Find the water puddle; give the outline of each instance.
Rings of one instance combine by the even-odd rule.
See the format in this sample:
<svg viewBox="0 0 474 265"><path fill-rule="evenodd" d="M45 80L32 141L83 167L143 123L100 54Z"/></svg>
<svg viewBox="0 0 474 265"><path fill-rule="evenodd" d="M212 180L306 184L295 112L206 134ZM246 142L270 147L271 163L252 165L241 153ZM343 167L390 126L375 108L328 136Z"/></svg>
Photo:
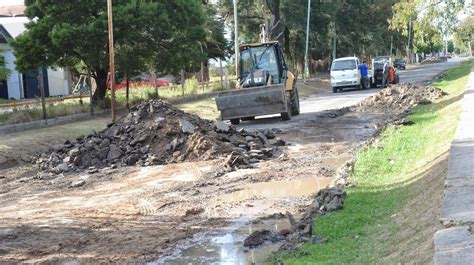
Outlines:
<svg viewBox="0 0 474 265"><path fill-rule="evenodd" d="M254 198L262 198L260 197L271 198L296 197L307 196L317 192L322 189L330 186L334 179L335 178L317 178L313 179L309 179L286 181L281 181L258 183L240 186L241 190L228 194L222 195L219 200L227 202L237 202L247 200Z"/></svg>
<svg viewBox="0 0 474 265"><path fill-rule="evenodd" d="M149 263L149 265L162 264L172 265L191 264L217 264L221 265L234 264L263 264L266 258L279 248L280 243L265 245L255 249L245 249L242 244L246 237L256 230L265 229L275 232L289 228L290 225L287 219L280 219L278 220L268 220L260 224L253 224L243 220L237 221L222 231L216 231L198 234L186 243L178 244L170 255L163 257L156 261Z"/></svg>
<svg viewBox="0 0 474 265"><path fill-rule="evenodd" d="M324 157L320 158L322 164L332 169L336 170L352 159L352 156L339 156L335 157Z"/></svg>

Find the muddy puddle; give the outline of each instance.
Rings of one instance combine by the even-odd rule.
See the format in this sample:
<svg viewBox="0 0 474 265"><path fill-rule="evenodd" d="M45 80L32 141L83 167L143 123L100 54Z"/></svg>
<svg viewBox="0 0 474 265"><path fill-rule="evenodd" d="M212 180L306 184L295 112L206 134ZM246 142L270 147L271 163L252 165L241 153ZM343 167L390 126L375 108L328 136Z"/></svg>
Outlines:
<svg viewBox="0 0 474 265"><path fill-rule="evenodd" d="M320 190L329 186L334 180L334 178L317 178L313 179L307 179L287 181L280 181L268 182L249 184L241 186L239 190L235 192L221 196L218 200L226 202L238 202L256 198L276 198L308 196Z"/></svg>
<svg viewBox="0 0 474 265"><path fill-rule="evenodd" d="M262 220L257 222L252 222L262 213L254 208L247 210L247 214L238 220L231 221L230 225L219 230L196 234L192 239L177 245L171 253L150 264L263 264L266 259L281 246L281 242L264 244L264 245L254 249L250 249L244 248L243 243L246 237L255 231L264 229L278 233L285 229L290 229L290 224L287 218ZM238 203L249 199L258 198L258 200L271 200L286 199L292 197L298 197L307 196L331 185L335 178L317 178L288 181L279 181L259 183L243 185L240 190L227 194L223 195L216 200L216 203Z"/></svg>
<svg viewBox="0 0 474 265"><path fill-rule="evenodd" d="M329 168L336 170L352 159L352 156L339 156L337 157L324 157L320 158L321 163L328 167Z"/></svg>
<svg viewBox="0 0 474 265"><path fill-rule="evenodd" d="M285 208L272 207L268 205L276 205L280 202L295 198L304 198L316 193L322 189L332 186L335 179L334 177L312 177L310 172L306 178L290 180L253 183L238 186L231 192L223 194L210 203L210 209L218 205L231 205L231 211L227 213L230 225L222 228L196 234L190 239L175 246L173 250L150 264L263 264L268 257L279 248L282 242L272 243L268 242L258 248L250 249L243 247L244 241L252 232L264 229L277 233L290 228L290 224L287 218L262 220L254 221L261 217L274 213L278 213ZM331 168L338 168L351 158L345 154L344 156L322 158L320 163ZM232 212L241 214L233 216ZM296 212L294 217L298 219Z"/></svg>
<svg viewBox="0 0 474 265"><path fill-rule="evenodd" d="M266 259L275 251L280 247L281 243L272 243L253 249L247 249L243 247L243 242L248 235L257 230L264 229L277 232L290 227L288 219L280 219L276 220L267 220L263 223L259 224L253 224L249 221L242 220L234 222L228 227L222 230L203 233L195 235L192 240L182 244L178 244L172 253L153 262L148 265L163 264L177 265L186 264L217 264L221 265L248 264L263 264Z"/></svg>

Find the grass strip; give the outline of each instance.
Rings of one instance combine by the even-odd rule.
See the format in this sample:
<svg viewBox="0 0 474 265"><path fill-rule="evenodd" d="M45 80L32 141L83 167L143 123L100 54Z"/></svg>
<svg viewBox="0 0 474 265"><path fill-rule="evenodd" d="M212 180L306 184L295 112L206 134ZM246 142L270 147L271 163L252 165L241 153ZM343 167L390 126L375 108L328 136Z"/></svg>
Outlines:
<svg viewBox="0 0 474 265"><path fill-rule="evenodd" d="M286 264L363 264L380 262L402 243L396 238L398 233L405 228L392 221L393 217L400 214L405 204L424 190L416 186L425 176L426 168L448 151L456 130L462 107L461 101L471 68L474 64L473 59L447 71L443 78L432 85L450 93L447 97L428 105L417 106L408 118L416 123L411 126L405 126L398 129L390 126L384 130L375 146L364 148L358 152L353 174L350 178L357 185L347 189L348 195L342 210L329 214L316 220L313 232L318 235L329 239L327 243L316 245L307 243L294 252L280 254L270 259L269 263L282 261ZM432 236L423 240L432 242ZM404 262L417 263L415 259ZM433 253L433 249L428 249L429 255Z"/></svg>

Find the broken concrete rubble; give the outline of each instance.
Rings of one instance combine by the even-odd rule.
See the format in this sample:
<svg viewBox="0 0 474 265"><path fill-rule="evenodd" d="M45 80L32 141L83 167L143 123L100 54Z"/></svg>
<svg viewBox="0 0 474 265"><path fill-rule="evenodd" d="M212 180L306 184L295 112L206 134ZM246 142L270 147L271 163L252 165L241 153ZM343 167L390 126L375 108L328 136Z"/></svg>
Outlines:
<svg viewBox="0 0 474 265"><path fill-rule="evenodd" d="M312 203L309 207L301 220L297 222L294 219L291 214L287 213L289 219L292 226L284 244L280 248L280 250L293 250L302 243L312 240L312 230L315 218L324 214L343 208L343 202L347 193L339 188L327 188L319 191L314 198ZM316 240L319 242L323 242L325 240Z"/></svg>
<svg viewBox="0 0 474 265"><path fill-rule="evenodd" d="M250 161L255 162L272 157L277 145L282 145L281 140L277 140L273 145L269 139L275 138L276 130L267 130L260 132L248 132L244 130L237 130L221 121L209 121L181 111L165 101L157 100L151 100L143 103L133 108L128 115L109 126L101 132L95 132L85 137L78 137L75 142L67 141L62 145L55 146L50 152L39 155L36 159L36 163L42 171L51 171L57 173L72 171L83 171L90 167L100 169L105 167L138 165L142 166L157 165L180 162L206 160L228 156L227 163L228 167L233 169L249 165Z"/></svg>
<svg viewBox="0 0 474 265"><path fill-rule="evenodd" d="M244 247L250 248L254 248L259 246L263 244L268 241L269 242L276 242L283 239L284 238L282 234L280 233L275 233L268 230L257 230L259 231L255 231L244 240Z"/></svg>
<svg viewBox="0 0 474 265"><path fill-rule="evenodd" d="M434 100L441 98L447 94L447 93L438 88L413 85L409 83L390 87L384 89L378 93L365 99L357 106L352 108L353 111L360 112L372 111L379 112L394 112L401 113L409 111L413 107L417 105L430 104Z"/></svg>

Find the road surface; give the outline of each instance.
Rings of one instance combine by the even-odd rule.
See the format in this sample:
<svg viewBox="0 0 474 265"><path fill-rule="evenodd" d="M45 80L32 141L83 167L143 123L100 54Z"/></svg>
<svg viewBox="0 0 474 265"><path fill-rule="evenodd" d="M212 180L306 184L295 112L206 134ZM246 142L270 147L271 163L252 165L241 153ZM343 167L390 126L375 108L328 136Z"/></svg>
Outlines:
<svg viewBox="0 0 474 265"><path fill-rule="evenodd" d="M255 119L257 120L242 123L239 127L251 130L271 128L289 128L313 115L318 112L347 107L355 105L367 97L380 91L382 89L378 89L360 90L346 90L342 92L336 93L329 92L311 96L300 100L301 115L293 117L291 121L282 122L279 115L266 116ZM421 85L428 83L440 73L461 63L465 59L454 58L445 63L441 63L422 65L416 65L408 66L407 70L399 70L400 80L401 83L409 83Z"/></svg>

